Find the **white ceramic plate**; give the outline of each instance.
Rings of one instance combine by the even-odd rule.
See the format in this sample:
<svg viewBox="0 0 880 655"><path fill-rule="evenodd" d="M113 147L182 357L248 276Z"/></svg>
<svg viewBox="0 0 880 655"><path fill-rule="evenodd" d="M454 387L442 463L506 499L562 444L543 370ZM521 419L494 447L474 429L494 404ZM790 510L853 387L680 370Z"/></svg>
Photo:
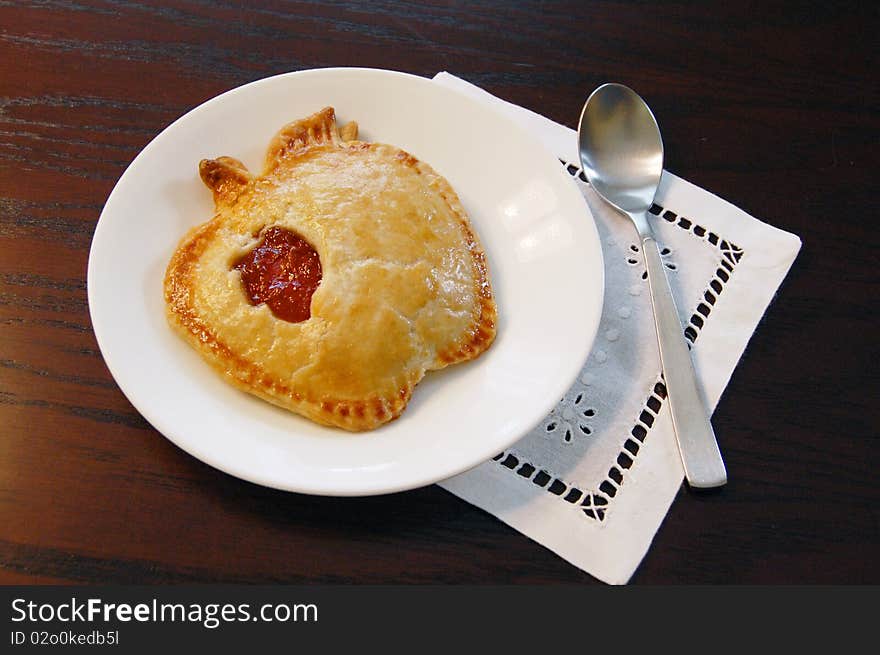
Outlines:
<svg viewBox="0 0 880 655"><path fill-rule="evenodd" d="M366 69L318 69L271 77L231 90L195 108L159 134L128 167L108 199L94 234L88 269L88 296L94 332L112 375L135 408L167 438L197 458L234 476L275 488L322 495L363 495L393 492L425 485L464 471L496 455L541 421L573 382L591 348L601 313L604 268L595 225L586 203L558 161L531 136L486 105L422 78L395 72ZM500 315L496 343L478 360L426 375L401 418L373 432L357 434L322 427L230 387L166 325L162 283L167 261L187 229L210 218L213 208L211 196L197 175L199 159L231 154L258 171L270 138L282 125L328 105L335 106L340 122L358 120L362 139L398 145L431 165L455 187L486 248Z"/></svg>

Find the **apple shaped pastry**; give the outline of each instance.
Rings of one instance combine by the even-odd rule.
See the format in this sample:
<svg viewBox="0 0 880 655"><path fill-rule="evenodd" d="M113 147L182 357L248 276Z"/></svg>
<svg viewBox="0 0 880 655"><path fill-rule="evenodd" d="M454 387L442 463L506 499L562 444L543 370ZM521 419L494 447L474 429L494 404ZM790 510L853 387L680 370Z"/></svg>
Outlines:
<svg viewBox="0 0 880 655"><path fill-rule="evenodd" d="M426 163L395 146L357 141L357 126L351 122L339 130L331 107L283 127L270 143L263 172L254 177L240 161L226 156L199 163L201 178L214 193L215 217L191 230L181 241L167 268L164 287L169 322L226 380L238 388L319 423L354 431L373 429L400 416L424 373L477 357L492 344L496 331L496 310L485 254L453 188Z"/></svg>

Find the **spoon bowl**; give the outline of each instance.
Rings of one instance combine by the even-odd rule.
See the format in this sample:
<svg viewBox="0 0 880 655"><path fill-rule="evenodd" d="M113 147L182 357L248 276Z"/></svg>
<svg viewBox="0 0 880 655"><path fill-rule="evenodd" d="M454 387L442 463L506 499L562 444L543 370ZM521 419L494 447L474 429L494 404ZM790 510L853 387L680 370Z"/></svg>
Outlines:
<svg viewBox="0 0 880 655"><path fill-rule="evenodd" d="M657 121L646 103L628 87L612 83L600 86L589 97L582 111L578 129L579 149L584 170L592 186L608 202L623 212L645 212L651 205L661 178L664 160L663 144Z"/></svg>
<svg viewBox="0 0 880 655"><path fill-rule="evenodd" d="M631 219L639 233L646 266L667 397L686 479L693 488L721 487L727 480L726 471L695 374L681 325L648 216L662 176L664 157L663 145L659 127L653 113L641 97L626 86L610 83L599 87L588 97L581 114L578 130L578 145L582 167L592 187L604 200Z"/></svg>

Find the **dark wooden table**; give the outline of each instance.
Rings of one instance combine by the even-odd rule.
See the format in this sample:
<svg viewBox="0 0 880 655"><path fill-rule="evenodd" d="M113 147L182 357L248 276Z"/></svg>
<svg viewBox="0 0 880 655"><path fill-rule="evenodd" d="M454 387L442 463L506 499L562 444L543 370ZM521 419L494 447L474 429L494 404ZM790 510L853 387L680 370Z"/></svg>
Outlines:
<svg viewBox="0 0 880 655"><path fill-rule="evenodd" d="M572 127L587 93L604 80L627 82L648 98L663 126L668 168L768 222L802 236L804 248L754 337L713 418L730 470L730 484L718 492L698 495L682 489L633 583L880 583L880 504L878 458L877 212L878 130L878 10L869 3L693 3L560 2L322 3L141 2L24 0L0 5L0 518L0 583L119 582L591 583L596 581L485 513L434 487L389 496L358 499L317 498L268 490L222 474L175 448L135 411L115 385L97 348L88 314L85 274L91 237L104 201L127 164L169 122L217 93L268 75L306 68L347 65L388 68L426 75L447 70Z"/></svg>

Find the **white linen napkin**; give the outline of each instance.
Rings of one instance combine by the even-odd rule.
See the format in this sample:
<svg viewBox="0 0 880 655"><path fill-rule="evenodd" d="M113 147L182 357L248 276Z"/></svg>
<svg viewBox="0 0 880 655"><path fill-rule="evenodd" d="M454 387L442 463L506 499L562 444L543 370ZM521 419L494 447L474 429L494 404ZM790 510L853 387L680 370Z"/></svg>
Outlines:
<svg viewBox="0 0 880 655"><path fill-rule="evenodd" d="M593 212L602 241L606 275L605 305L596 342L577 382L544 421L505 452L467 472L441 482L439 486L490 513L596 578L611 584L626 584L646 553L684 478L666 402L649 294L636 232L628 220L608 208L586 183L579 167L575 131L500 99L444 71L433 81L483 100L523 125L562 161ZM715 407L750 338L801 247L800 238L762 222L700 188L664 170L654 209L654 227L702 389L711 409ZM725 434L717 435L721 449L725 449ZM553 320L565 320L565 306Z"/></svg>

